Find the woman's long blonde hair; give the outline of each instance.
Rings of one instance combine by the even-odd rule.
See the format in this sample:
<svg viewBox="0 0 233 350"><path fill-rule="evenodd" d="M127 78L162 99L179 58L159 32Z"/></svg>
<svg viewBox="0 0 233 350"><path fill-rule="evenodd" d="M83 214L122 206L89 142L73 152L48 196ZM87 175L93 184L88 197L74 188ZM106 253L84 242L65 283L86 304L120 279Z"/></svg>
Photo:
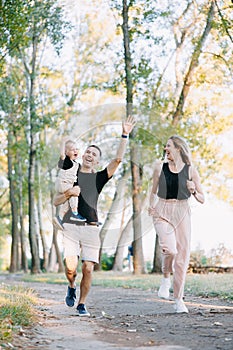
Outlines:
<svg viewBox="0 0 233 350"><path fill-rule="evenodd" d="M169 138L173 143L176 148L180 150L181 157L184 163L191 165L191 154L190 149L187 143L182 137L175 135L174 135Z"/></svg>

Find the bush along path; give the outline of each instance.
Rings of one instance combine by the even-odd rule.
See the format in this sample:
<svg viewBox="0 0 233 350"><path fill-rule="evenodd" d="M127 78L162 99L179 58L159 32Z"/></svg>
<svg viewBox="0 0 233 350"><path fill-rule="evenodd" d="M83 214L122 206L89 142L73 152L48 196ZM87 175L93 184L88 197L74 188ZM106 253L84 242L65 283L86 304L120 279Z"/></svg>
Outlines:
<svg viewBox="0 0 233 350"><path fill-rule="evenodd" d="M174 314L173 300L162 300L158 298L155 290L144 291L136 289L92 287L87 304L91 316L86 318L77 316L76 309L66 307L64 302L67 286L55 284L21 282L11 278L6 278L4 284L21 284L24 288L32 287L38 298L37 305L33 306L36 312L36 321L18 332L9 345L5 344L0 349L6 348L21 349L45 349L84 350L99 349L104 350L123 349L127 350L137 348L141 350L147 349L170 350L216 350L233 350L233 303L215 298L205 298L195 297L191 295L187 296L185 302L189 310L189 314Z"/></svg>

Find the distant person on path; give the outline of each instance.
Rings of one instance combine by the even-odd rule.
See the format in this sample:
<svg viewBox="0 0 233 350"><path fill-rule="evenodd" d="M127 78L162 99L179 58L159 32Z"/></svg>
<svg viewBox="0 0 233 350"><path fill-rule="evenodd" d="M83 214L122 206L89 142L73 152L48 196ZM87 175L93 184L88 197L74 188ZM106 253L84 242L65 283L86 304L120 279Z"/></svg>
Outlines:
<svg viewBox="0 0 233 350"><path fill-rule="evenodd" d="M60 158L58 164L59 171L58 176L56 180L55 187L56 192L62 194L66 191L74 186L77 182L77 173L79 165L76 161L79 153L76 143L72 140L68 138L63 138L60 147ZM59 210L59 214L53 218L53 223L56 228L63 230L64 228L62 222L63 217L67 213L70 208L72 212L71 220L76 221L85 221L87 220L78 213L78 196L72 196L60 206Z"/></svg>
<svg viewBox="0 0 233 350"><path fill-rule="evenodd" d="M130 246L128 246L128 252L127 256L128 262L129 271L131 271L132 273L133 269L133 244L132 242Z"/></svg>
<svg viewBox="0 0 233 350"><path fill-rule="evenodd" d="M102 171L94 171L99 162L101 155L101 151L99 147L95 145L91 145L87 147L82 157L82 164L78 171L78 185L68 190L63 194L58 194L55 196L54 203L56 206L63 203L73 196L79 196L79 213L86 218L86 222L71 221L71 211L65 214L63 221L64 228L63 233L65 271L69 284L65 301L68 307L74 306L76 298L76 289L75 280L77 273L78 260L82 259L82 277L80 285L80 293L77 308L78 316L90 316L85 305L87 296L90 290L91 286L92 275L94 264L99 262L99 253L100 245L99 230L100 232L98 217L97 204L99 196L104 186L111 178L122 161L125 153L128 136L135 124L135 118L130 116L122 124L122 134L121 139L116 156Z"/></svg>
<svg viewBox="0 0 233 350"><path fill-rule="evenodd" d="M158 292L158 296L165 299L169 299L169 290L171 285L170 274L173 273L173 287L175 302L174 308L177 313L188 313L188 310L183 301L185 280L190 257L191 226L189 200L191 194L199 203L204 203L204 196L198 172L192 164L189 147L184 139L178 136L171 136L168 140L165 149L165 162L156 164L153 176L153 182L150 199L149 215L153 216L154 227L158 235L162 256L162 267L163 277L161 285Z"/></svg>

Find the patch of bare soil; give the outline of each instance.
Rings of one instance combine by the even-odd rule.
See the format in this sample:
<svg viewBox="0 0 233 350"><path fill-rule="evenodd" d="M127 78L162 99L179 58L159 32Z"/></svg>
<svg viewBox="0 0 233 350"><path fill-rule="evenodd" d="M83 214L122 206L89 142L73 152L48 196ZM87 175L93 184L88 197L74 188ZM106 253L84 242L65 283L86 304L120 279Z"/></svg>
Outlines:
<svg viewBox="0 0 233 350"><path fill-rule="evenodd" d="M30 329L25 329L23 334L16 336L13 342L15 349L38 349L49 350L54 349L79 350L101 349L105 350L122 349L128 350L137 348L142 349L175 350L194 350L198 349L207 350L233 350L233 304L214 298L199 298L191 296L187 296L185 301L190 314L175 314L173 310L173 299L166 301L159 299L155 291L143 291L135 289L92 287L87 304L91 317L87 318L78 317L75 308L67 308L64 303L67 286L50 284L36 283L30 284L10 279L3 281L7 284L17 283L34 289L39 297L39 304L36 308L38 322Z"/></svg>

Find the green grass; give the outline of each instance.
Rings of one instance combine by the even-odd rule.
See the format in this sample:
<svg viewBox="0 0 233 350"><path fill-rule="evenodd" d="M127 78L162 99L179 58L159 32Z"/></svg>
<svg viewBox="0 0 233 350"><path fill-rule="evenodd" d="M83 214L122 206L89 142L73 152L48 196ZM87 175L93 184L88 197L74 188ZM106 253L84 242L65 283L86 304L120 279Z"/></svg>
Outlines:
<svg viewBox="0 0 233 350"><path fill-rule="evenodd" d="M208 274L200 274L188 275L186 281L185 290L189 293L196 296L209 297L217 297L223 299L229 300L233 300L233 274L229 273L223 274L210 273Z"/></svg>
<svg viewBox="0 0 233 350"><path fill-rule="evenodd" d="M10 341L12 338L14 332L18 331L22 327L30 325L33 321L35 319L33 305L37 304L36 303L36 298L33 294L33 292L31 289L27 289L20 286L8 286L3 283L0 287L0 342L5 341Z"/></svg>
<svg viewBox="0 0 233 350"><path fill-rule="evenodd" d="M196 296L223 298L229 300L233 300L233 274L228 273L224 274L208 273L210 274L188 274L186 280L185 289L185 293ZM155 274L135 275L126 272L122 273L107 271L102 272L94 272L93 277L92 285L113 288L121 287L124 288L138 288L144 290L154 290L159 288L161 278L161 274ZM67 282L64 274L51 274L25 275L23 281L34 282L54 283L63 284L67 284ZM79 282L81 277L81 273L78 273L77 282Z"/></svg>

